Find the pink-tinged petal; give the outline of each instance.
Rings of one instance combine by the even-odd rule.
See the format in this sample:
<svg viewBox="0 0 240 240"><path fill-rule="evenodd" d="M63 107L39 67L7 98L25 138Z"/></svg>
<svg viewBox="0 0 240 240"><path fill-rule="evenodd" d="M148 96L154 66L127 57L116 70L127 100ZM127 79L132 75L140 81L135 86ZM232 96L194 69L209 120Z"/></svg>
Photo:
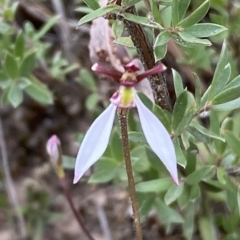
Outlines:
<svg viewBox="0 0 240 240"><path fill-rule="evenodd" d="M92 66L91 70L92 68L92 71L102 74L112 77L115 81L119 82L122 75L122 73L117 72L113 70L106 69L106 68L102 66L97 63L96 63Z"/></svg>
<svg viewBox="0 0 240 240"><path fill-rule="evenodd" d="M172 141L168 132L163 125L153 113L141 102L140 98L136 95L135 101L138 111L141 125L145 136L148 143L157 156L158 156L165 166L171 175L173 179L176 184L179 184L178 179L177 167L177 163L175 151Z"/></svg>
<svg viewBox="0 0 240 240"><path fill-rule="evenodd" d="M52 163L53 161L54 166L60 157L60 146L61 144L59 139L56 135L52 135L54 136L51 136L47 142L46 147L47 152L49 155L51 159Z"/></svg>
<svg viewBox="0 0 240 240"><path fill-rule="evenodd" d="M106 110L96 119L90 127L85 136L80 147L77 157L75 167L75 174L73 184L77 183L86 171L102 156L106 149L109 141L114 120L117 107L113 104L110 104Z"/></svg>
<svg viewBox="0 0 240 240"><path fill-rule="evenodd" d="M140 81L149 76L152 75L162 72L166 70L166 66L163 64L161 63L148 70L142 73L137 76L137 80Z"/></svg>

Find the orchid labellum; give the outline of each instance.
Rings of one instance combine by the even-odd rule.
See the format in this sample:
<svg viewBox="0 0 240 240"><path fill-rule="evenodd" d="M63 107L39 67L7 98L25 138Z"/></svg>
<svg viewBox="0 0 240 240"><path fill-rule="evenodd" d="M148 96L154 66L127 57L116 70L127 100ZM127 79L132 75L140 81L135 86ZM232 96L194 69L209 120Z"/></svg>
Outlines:
<svg viewBox="0 0 240 240"><path fill-rule="evenodd" d="M92 65L92 70L98 73L104 74L111 77L120 84L119 90L114 93L110 100L111 103L93 123L87 132L83 140L76 159L74 183L77 183L83 175L104 153L108 145L117 108L125 109L136 107L138 111L139 117L143 132L150 147L163 163L171 175L175 183L178 184L178 180L176 156L173 144L168 132L159 120L143 103L138 96L135 88L137 87L139 82L146 78L147 76L161 72L165 70L165 65L160 64L151 69L141 73L138 73L140 69L137 66L134 61L124 66L124 71L123 73L111 71L97 64Z"/></svg>

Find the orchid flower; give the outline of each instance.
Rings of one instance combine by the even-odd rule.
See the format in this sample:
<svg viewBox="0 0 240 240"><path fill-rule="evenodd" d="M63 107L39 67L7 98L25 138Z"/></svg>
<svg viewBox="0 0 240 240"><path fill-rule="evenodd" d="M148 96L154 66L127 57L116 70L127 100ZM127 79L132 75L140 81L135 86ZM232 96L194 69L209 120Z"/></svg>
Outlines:
<svg viewBox="0 0 240 240"><path fill-rule="evenodd" d="M165 65L160 64L149 70L138 74L139 70L133 59L133 61L124 66L124 71L123 73L111 71L97 64L92 65L92 70L100 74L104 74L111 77L120 84L119 90L114 93L110 100L111 103L93 123L87 132L83 140L76 159L75 170L74 183L77 183L83 175L104 153L108 145L117 108L131 108L136 107L138 111L139 117L143 132L149 145L153 151L161 160L171 175L175 183L178 184L177 164L175 150L172 141L168 132L159 120L143 103L138 96L135 87L137 87L138 83L150 75L156 74L165 70Z"/></svg>

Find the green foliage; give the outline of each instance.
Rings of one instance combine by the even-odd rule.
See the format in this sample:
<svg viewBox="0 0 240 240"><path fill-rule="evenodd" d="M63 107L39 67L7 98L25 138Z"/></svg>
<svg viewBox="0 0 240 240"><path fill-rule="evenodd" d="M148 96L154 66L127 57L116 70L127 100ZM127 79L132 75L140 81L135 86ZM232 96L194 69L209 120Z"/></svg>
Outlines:
<svg viewBox="0 0 240 240"><path fill-rule="evenodd" d="M240 78L236 66L237 60L233 51L238 51L230 41L222 41L226 36L235 37L239 31L239 21L240 11L235 8L236 14L231 15L225 10L227 1L197 1L183 0L155 1L148 1L151 20L146 15L142 16L135 15L125 12L125 7L133 5L142 6L140 1L124 1L122 6L111 5L104 7L92 6L86 1L87 5L94 10L85 16L79 21L79 25L83 24L107 13L113 13L117 15L117 20L113 21L112 27L115 38L114 42L129 47L134 47L130 37L123 35L124 29L123 19L133 22L160 33L154 38L151 34L155 31L148 31L147 37L153 40L153 51L156 62L163 59L167 52L167 47L170 40L175 41L184 54L184 58L179 58L178 62L191 66L195 82L195 94L184 88L183 77L176 70L172 69L173 81L176 98L172 113L165 111L141 95L140 97L144 103L160 120L172 136L179 166L180 182L179 186L174 185L165 168L148 146L137 119L131 114L129 120L129 138L131 145L131 154L136 184L136 189L140 196L141 216L146 217L151 210L155 209L157 215L168 231L172 230L175 222L181 225L183 234L186 239L195 239L195 232L199 231L202 239L221 239L236 239L240 237L237 227L240 221L239 204L240 195L239 190L240 124L239 119L240 97ZM110 181L115 184L126 183L126 177L120 145L121 142L116 128L112 135L109 146L104 155L96 164L96 170L88 181L92 183L101 183ZM87 72L83 73L80 81L93 95L97 88L92 76ZM203 70L212 73L212 80L206 91L202 93L202 77L199 73ZM211 204L220 204L229 211L221 210L217 212L211 208ZM8 82L8 77L1 73L0 78L3 85ZM203 123L202 117L204 113L209 115L207 124ZM220 55L217 51L215 46L222 46ZM232 174L231 169L236 169L238 174ZM95 106L97 98L92 101ZM215 48L211 48L212 43Z"/></svg>

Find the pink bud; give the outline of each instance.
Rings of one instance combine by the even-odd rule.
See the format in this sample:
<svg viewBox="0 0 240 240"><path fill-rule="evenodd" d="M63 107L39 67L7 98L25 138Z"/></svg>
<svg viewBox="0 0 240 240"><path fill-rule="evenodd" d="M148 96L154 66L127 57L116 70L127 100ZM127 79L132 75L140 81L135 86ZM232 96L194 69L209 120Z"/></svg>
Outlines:
<svg viewBox="0 0 240 240"><path fill-rule="evenodd" d="M59 138L55 135L53 135L48 141L46 145L47 152L49 155L53 164L54 165L58 164L57 163L60 158L61 153L60 152L60 146L61 144Z"/></svg>

